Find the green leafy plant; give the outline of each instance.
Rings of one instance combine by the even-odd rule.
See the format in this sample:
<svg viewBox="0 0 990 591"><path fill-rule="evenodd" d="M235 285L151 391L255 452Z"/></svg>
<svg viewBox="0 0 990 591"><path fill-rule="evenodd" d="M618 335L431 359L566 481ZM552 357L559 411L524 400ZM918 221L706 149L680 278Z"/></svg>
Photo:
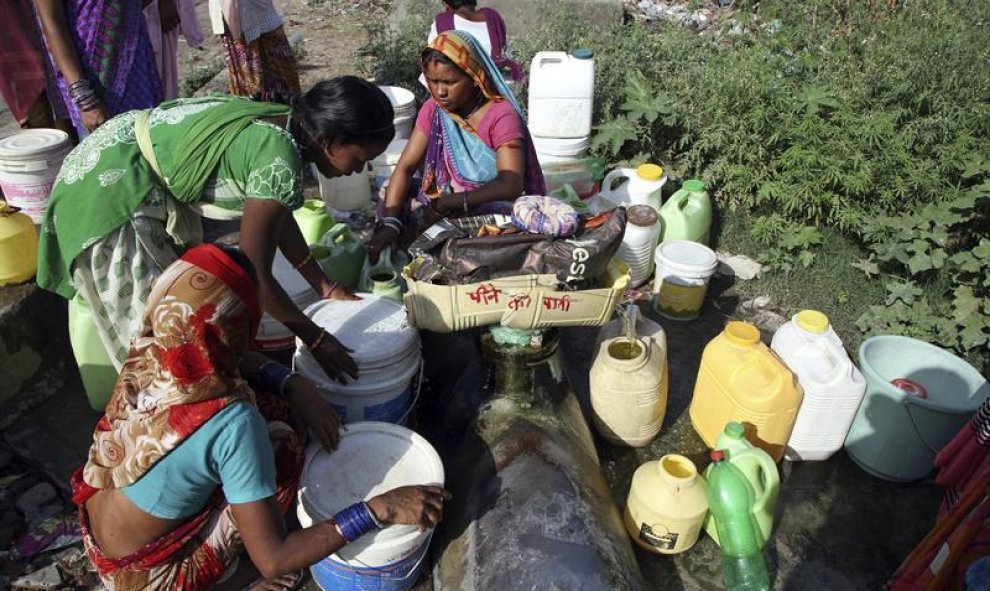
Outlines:
<svg viewBox="0 0 990 591"><path fill-rule="evenodd" d="M802 226L790 221L778 214L755 218L749 233L762 244L765 250L760 253L758 258L767 270L775 270L789 273L798 267L807 268L815 261L815 249L822 244L823 238L818 229L812 226Z"/></svg>

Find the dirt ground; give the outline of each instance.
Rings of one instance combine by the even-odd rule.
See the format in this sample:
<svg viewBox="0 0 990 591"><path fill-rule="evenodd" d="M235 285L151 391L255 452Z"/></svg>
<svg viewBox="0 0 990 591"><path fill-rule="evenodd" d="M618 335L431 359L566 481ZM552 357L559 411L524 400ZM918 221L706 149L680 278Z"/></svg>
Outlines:
<svg viewBox="0 0 990 591"><path fill-rule="evenodd" d="M347 74L362 75L359 51L367 39L366 26L385 26L390 0L276 0L276 5L283 16L285 31L294 47L300 66L301 83L304 90L320 80ZM226 91L225 63L219 39L211 33L206 0L197 0L197 10L206 38L201 48L193 48L180 42L179 67L182 77L180 88L184 95Z"/></svg>

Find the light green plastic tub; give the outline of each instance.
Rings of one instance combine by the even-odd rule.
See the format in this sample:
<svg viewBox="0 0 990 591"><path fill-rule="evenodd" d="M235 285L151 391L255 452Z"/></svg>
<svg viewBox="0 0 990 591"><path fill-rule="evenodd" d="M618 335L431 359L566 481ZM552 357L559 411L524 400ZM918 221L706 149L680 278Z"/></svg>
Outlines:
<svg viewBox="0 0 990 591"><path fill-rule="evenodd" d="M945 350L912 338L897 336L877 336L866 340L859 349L860 366L867 383L866 393L845 441L845 449L858 465L874 476L893 481L910 481L924 477L931 471L936 453L948 443L985 399L990 397L990 385L971 365ZM922 386L928 392L926 397L909 394L890 383L896 378L905 378Z"/></svg>

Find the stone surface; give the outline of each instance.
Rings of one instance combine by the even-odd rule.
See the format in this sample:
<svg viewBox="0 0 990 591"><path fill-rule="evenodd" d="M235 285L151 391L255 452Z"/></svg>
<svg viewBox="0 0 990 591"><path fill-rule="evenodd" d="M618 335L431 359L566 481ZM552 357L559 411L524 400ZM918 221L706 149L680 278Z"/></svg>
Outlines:
<svg viewBox="0 0 990 591"><path fill-rule="evenodd" d="M737 278L743 280L750 280L760 276L763 268L761 264L744 255L730 253L723 251L717 251L718 263L716 274Z"/></svg>
<svg viewBox="0 0 990 591"><path fill-rule="evenodd" d="M51 564L28 575L26 575L14 581L12 587L16 590L42 590L55 589L63 582L58 568L55 564Z"/></svg>
<svg viewBox="0 0 990 591"><path fill-rule="evenodd" d="M4 435L6 442L22 461L40 472L61 491L65 494L69 493L68 480L72 473L85 461L88 448L92 440L93 429L100 415L90 408L77 374L42 404L24 413L21 419L6 429Z"/></svg>
<svg viewBox="0 0 990 591"><path fill-rule="evenodd" d="M19 495L15 503L15 505L29 521L40 514L42 506L57 497L57 493L53 486L45 481L37 484Z"/></svg>

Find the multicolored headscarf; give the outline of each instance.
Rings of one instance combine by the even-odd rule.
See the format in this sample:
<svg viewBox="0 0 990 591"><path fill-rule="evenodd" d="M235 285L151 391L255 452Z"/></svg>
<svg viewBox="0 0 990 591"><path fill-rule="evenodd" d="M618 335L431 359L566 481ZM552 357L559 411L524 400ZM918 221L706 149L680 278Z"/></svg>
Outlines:
<svg viewBox="0 0 990 591"><path fill-rule="evenodd" d="M433 119L423 173L423 182L417 198L425 204L448 191L466 191L479 187L497 177L496 152L484 143L471 126L457 114L443 109L438 103ZM462 31L452 30L438 35L427 48L440 52L473 79L486 98L496 102L509 101L525 126L525 116L515 96L491 58L471 35ZM546 191L542 173L529 132L525 130L525 153L524 194L543 195Z"/></svg>
<svg viewBox="0 0 990 591"><path fill-rule="evenodd" d="M81 503L98 489L120 488L136 482L154 465L218 412L236 400L254 401L254 394L239 373L238 364L252 341L260 321L261 311L257 291L251 278L243 268L216 246L205 244L189 250L157 279L149 297L141 331L134 341L104 415L97 424L88 460L81 473L86 484L73 492L75 501Z"/></svg>

